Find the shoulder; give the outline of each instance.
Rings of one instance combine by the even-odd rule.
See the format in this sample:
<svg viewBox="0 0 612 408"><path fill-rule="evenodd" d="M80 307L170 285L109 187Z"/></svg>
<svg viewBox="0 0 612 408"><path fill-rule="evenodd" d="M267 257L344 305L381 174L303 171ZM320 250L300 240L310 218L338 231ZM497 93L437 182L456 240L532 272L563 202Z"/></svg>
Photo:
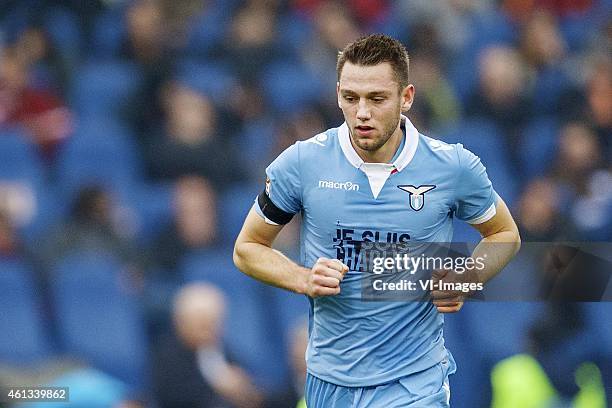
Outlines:
<svg viewBox="0 0 612 408"><path fill-rule="evenodd" d="M337 135L338 133L338 128L332 128L315 135L308 139L296 142L283 151L274 161L273 164L293 165L297 166L301 162L313 163L315 159L321 159L333 153L338 145Z"/></svg>
<svg viewBox="0 0 612 408"><path fill-rule="evenodd" d="M424 154L458 167L465 167L476 161L480 161L480 158L460 143L447 143L441 140L435 139L421 134L420 139L419 146Z"/></svg>
<svg viewBox="0 0 612 408"><path fill-rule="evenodd" d="M432 160L441 162L447 165L456 166L460 166L461 161L461 157L466 149L459 143L449 143L420 134L419 137L419 150L422 155L426 156L428 160Z"/></svg>
<svg viewBox="0 0 612 408"><path fill-rule="evenodd" d="M464 172L475 171L479 172L484 166L479 157L459 143L447 143L443 141L426 136L420 135L418 152L421 157L420 162L427 166L431 166L437 168L445 168L456 173L458 177Z"/></svg>
<svg viewBox="0 0 612 408"><path fill-rule="evenodd" d="M338 128L332 128L320 133L319 133L308 139L302 141L298 141L296 144L300 154L307 157L314 157L328 154L334 150L338 144Z"/></svg>
<svg viewBox="0 0 612 408"><path fill-rule="evenodd" d="M333 161L333 152L338 150L337 127L318 134L308 139L296 142L283 151L266 169L269 178L279 177L288 178L302 178L309 174L316 173L320 167L322 163Z"/></svg>

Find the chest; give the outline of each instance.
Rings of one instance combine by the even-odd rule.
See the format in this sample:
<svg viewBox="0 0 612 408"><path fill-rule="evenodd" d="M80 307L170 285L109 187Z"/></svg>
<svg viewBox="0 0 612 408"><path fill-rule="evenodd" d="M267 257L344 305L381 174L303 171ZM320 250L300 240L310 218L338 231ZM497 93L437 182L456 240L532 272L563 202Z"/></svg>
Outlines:
<svg viewBox="0 0 612 408"><path fill-rule="evenodd" d="M427 236L432 229L449 219L454 203L454 191L453 178L451 174L410 171L395 172L389 175L378 188L372 183L371 177L361 170L355 169L349 172L329 172L317 177L305 186L303 202L304 212L304 220L310 227L323 233L334 231L341 229L359 231L358 235L372 236L373 240L387 242L398 242L401 236L421 239Z"/></svg>

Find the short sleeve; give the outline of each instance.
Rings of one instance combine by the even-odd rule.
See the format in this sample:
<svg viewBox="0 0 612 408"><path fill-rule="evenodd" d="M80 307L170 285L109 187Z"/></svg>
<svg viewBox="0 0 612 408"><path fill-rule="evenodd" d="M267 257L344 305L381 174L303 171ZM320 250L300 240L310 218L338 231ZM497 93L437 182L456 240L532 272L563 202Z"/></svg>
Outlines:
<svg viewBox="0 0 612 408"><path fill-rule="evenodd" d="M459 158L459 163L458 182L457 182L455 207L457 219L458 218L471 224L479 224L487 221L493 217L496 213L495 207L497 199L497 195L493 188L492 184L488 177L485 166L481 162L480 158L465 148L460 144L458 144L457 151Z"/></svg>
<svg viewBox="0 0 612 408"><path fill-rule="evenodd" d="M288 148L275 159L266 169L266 183L264 192L259 197L256 208L258 213L275 223L280 224L285 224L291 216L300 211L302 203L301 196L301 186L299 166L299 151L297 143Z"/></svg>

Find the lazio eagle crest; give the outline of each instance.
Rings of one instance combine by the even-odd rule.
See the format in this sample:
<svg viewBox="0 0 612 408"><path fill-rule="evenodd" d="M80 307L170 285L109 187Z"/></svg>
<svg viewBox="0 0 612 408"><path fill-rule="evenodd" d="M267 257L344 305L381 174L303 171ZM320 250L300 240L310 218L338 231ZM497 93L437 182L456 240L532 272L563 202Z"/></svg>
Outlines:
<svg viewBox="0 0 612 408"><path fill-rule="evenodd" d="M424 205L425 193L432 190L437 186L433 185L423 185L416 187L412 185L398 185L397 187L404 191L409 192L409 198L410 206L413 210L418 211L422 209Z"/></svg>

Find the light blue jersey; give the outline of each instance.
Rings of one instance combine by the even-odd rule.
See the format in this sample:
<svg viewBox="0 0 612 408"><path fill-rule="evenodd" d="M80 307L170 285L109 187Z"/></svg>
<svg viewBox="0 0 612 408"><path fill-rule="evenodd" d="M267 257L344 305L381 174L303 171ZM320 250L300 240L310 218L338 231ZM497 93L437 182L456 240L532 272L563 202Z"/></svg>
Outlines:
<svg viewBox="0 0 612 408"><path fill-rule="evenodd" d="M352 146L347 125L332 129L289 147L267 169L266 193L261 195L255 208L269 222L285 224L293 214L302 213L301 245L301 264L311 268L319 257L336 258L348 265L349 270L341 284L340 295L311 299L310 334L306 358L309 373L327 382L348 387L364 387L385 384L436 365L449 356L442 337L443 317L430 302L368 302L361 299L359 243L369 241L397 243L448 242L452 240L452 217L476 224L485 222L495 215L496 194L479 158L459 144L450 145L419 134L409 120L402 116L402 127L405 131L405 140L392 163L364 163Z"/></svg>

